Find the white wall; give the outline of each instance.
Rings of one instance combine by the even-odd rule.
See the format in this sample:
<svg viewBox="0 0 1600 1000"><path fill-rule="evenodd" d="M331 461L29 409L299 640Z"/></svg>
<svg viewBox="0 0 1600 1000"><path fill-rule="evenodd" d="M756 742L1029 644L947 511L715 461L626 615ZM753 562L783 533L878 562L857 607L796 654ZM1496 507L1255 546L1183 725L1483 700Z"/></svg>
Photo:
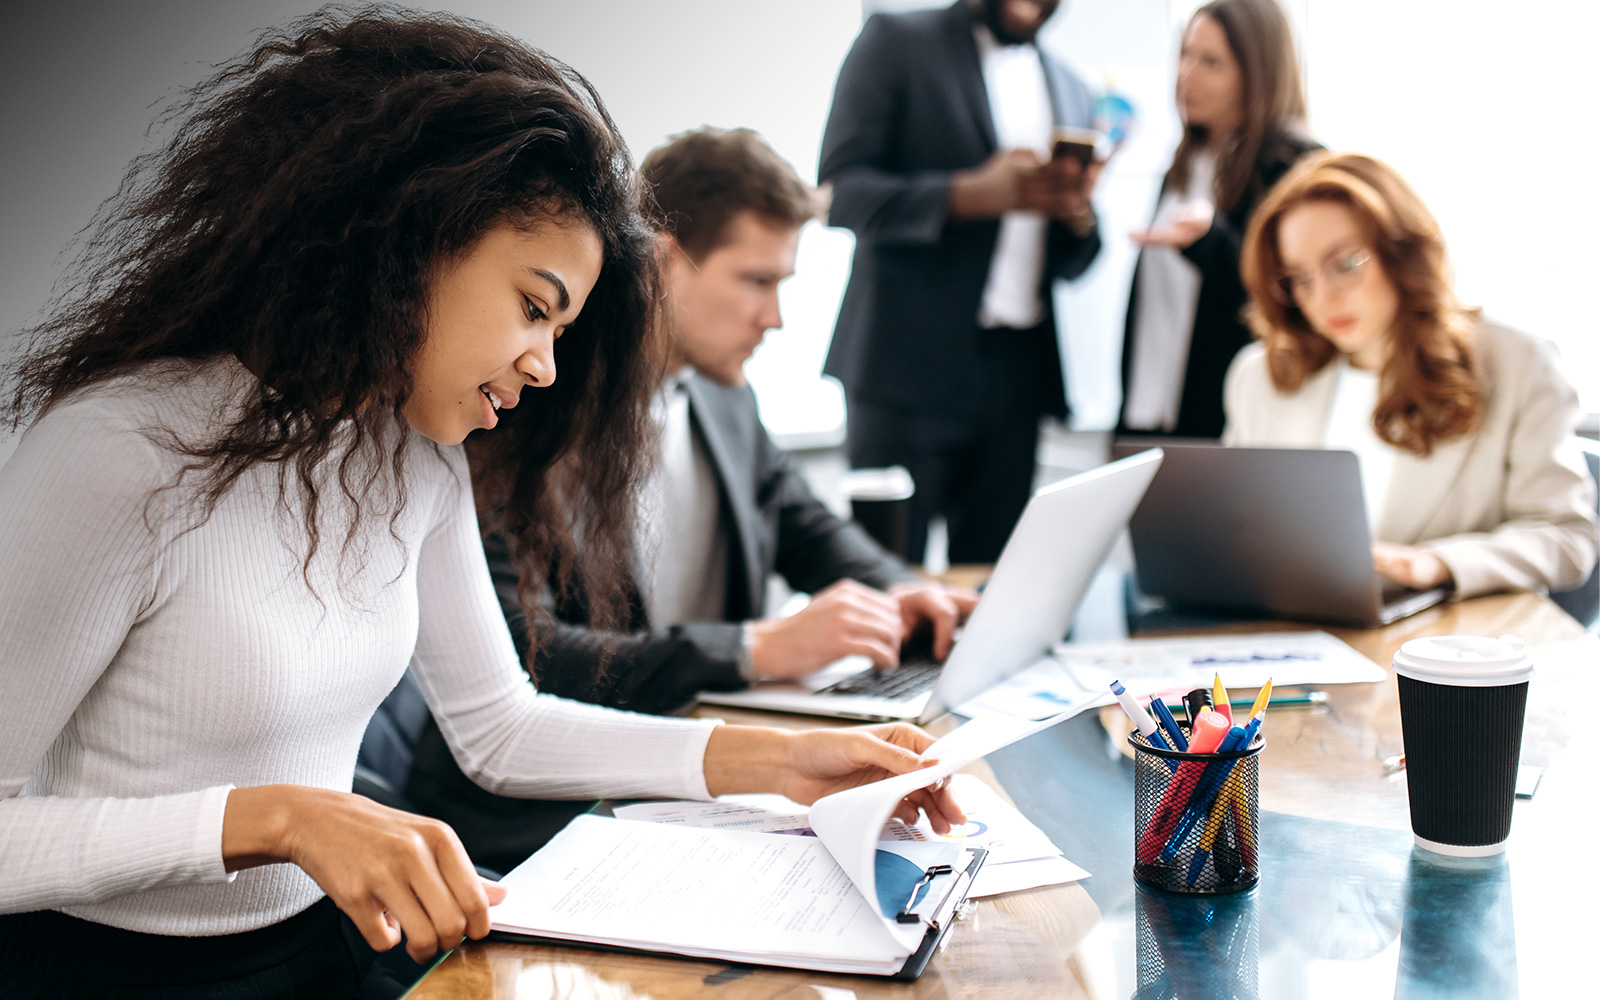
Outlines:
<svg viewBox="0 0 1600 1000"><path fill-rule="evenodd" d="M1600 271L1600 209L1594 176L1600 159L1594 44L1600 33L1600 5L1569 0L1529 0L1516 4L1478 0L1299 0L1311 117L1317 136L1332 148L1370 153L1392 164L1410 181L1440 221L1455 264L1459 291L1466 302L1483 306L1489 315L1558 343L1587 410L1600 411L1600 329L1594 291Z"/></svg>
<svg viewBox="0 0 1600 1000"><path fill-rule="evenodd" d="M8 334L36 318L59 271L57 256L117 184L128 161L143 149L143 132L161 102L249 45L258 30L317 9L316 0L255 0L249 4L170 0L125 4L56 0L7 16L7 55L0 68L0 239L0 332ZM697 0L669 3L652 0L459 0L432 5L490 22L572 64L595 83L637 158L676 131L705 124L754 127L809 180L814 180L821 134L837 68L860 26L860 0ZM848 236L813 225L803 235L798 275L783 292L793 337L781 332L769 339L781 357L752 361L752 377L781 396L793 370L818 371L837 306L851 243ZM0 462L10 452L11 443L0 439ZM8 341L4 357L18 349Z"/></svg>

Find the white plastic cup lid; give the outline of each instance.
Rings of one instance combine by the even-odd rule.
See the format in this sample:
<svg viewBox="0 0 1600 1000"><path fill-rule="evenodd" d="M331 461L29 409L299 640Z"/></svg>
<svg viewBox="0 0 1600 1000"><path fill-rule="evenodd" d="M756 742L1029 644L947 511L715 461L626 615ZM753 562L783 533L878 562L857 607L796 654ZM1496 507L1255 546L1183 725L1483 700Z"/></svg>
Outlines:
<svg viewBox="0 0 1600 1000"><path fill-rule="evenodd" d="M1511 635L1504 635L1498 638L1471 636L1444 636L1413 639L1403 644L1395 654L1393 665L1397 673L1415 680L1442 685L1477 687L1507 686L1525 682L1532 677L1533 666L1521 639Z"/></svg>
<svg viewBox="0 0 1600 1000"><path fill-rule="evenodd" d="M915 493L913 480L907 468L897 465L884 468L860 469L850 471L841 479L844 495L852 499L887 501L908 499Z"/></svg>

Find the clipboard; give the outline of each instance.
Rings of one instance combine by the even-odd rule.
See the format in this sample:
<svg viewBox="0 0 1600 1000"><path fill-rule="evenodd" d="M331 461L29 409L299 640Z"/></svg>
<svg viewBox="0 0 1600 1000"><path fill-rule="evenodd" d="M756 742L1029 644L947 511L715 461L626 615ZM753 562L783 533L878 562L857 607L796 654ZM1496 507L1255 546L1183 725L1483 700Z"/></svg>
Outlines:
<svg viewBox="0 0 1600 1000"><path fill-rule="evenodd" d="M816 970L841 975L866 975L891 981L910 982L919 978L961 916L975 878L988 856L987 848L970 846L963 849L968 862L960 870L928 873L928 891L914 908L896 915L897 922L921 921L926 928L918 947L894 974L879 976L870 973L849 973ZM686 958L697 961L724 962L728 965L787 969L794 970L796 966L764 963L758 960L745 961L684 955L670 951L612 945L547 936L523 934L493 929L484 940L670 958Z"/></svg>

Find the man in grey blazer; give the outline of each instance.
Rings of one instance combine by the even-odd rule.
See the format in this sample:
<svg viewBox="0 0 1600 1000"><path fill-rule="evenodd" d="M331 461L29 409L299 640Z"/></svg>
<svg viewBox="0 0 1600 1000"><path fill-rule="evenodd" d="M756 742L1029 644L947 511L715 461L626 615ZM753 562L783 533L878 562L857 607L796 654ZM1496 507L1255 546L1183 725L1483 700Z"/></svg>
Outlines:
<svg viewBox="0 0 1600 1000"><path fill-rule="evenodd" d="M769 330L781 325L776 288L793 270L800 229L814 215L814 193L754 132L705 128L680 135L645 158L640 168L646 207L659 227L669 355L654 414L661 431L661 458L642 498L635 557L636 589L624 631L605 634L590 628L581 593L563 602L544 594L552 622L539 633L531 668L540 691L637 711L668 712L689 703L697 690L740 688L757 679L802 676L846 654L865 655L882 668L897 664L901 643L919 628L928 631L935 656L944 656L977 595L918 579L855 524L834 515L814 496L791 460L767 435L741 368ZM518 863L566 820L571 809L492 796L462 776L432 724L418 742L406 794L424 811L450 821L475 861L500 869ZM528 660L528 617L517 596L518 574L503 539L486 542L490 568L519 653ZM764 617L767 578L776 571L796 591L814 595L805 608L786 618Z"/></svg>
<svg viewBox="0 0 1600 1000"><path fill-rule="evenodd" d="M822 145L819 179L833 188L829 224L850 228L857 236L853 268L824 370L840 379L847 393L850 460L855 467L906 466L914 479L911 552L921 555L930 516L947 518L951 562L994 562L1030 495L1040 416L1068 414L1049 286L1084 273L1101 246L1090 196L1099 166L1050 155L1053 126L1091 127L1094 97L1080 81L1032 43L1057 6L1055 0L960 0L947 9L871 16L841 67Z"/></svg>

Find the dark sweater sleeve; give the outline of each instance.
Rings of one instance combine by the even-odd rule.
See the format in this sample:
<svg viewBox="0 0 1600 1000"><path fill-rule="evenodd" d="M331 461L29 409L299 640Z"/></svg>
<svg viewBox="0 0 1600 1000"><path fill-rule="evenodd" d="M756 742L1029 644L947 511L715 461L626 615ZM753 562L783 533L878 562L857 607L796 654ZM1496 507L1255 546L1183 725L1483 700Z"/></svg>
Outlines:
<svg viewBox="0 0 1600 1000"><path fill-rule="evenodd" d="M698 690L739 688L745 684L737 671L743 643L740 623L701 623L626 633L599 632L586 626L582 605L564 608L554 602L547 587L540 595L552 615L552 622L538 639L532 670L537 688L549 694L640 712L667 713L684 706ZM526 665L529 645L528 618L516 595L518 573L503 539L492 535L484 542L491 575L519 655Z"/></svg>

